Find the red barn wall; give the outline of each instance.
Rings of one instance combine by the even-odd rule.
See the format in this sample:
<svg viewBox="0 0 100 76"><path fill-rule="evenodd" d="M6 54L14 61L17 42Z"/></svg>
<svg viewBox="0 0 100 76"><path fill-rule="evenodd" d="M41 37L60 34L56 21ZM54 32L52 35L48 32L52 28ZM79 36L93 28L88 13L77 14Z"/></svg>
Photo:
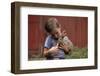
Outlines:
<svg viewBox="0 0 100 76"><path fill-rule="evenodd" d="M40 51L43 47L44 42L45 40L45 36L46 38L45 32L43 27L45 23L48 19L48 18L53 17L57 18L57 19L62 26L62 29L66 31L67 33L68 38L71 40L74 45L80 48L85 47L87 47L87 41L88 43L87 38L88 40L87 36L88 37L87 33L88 35L88 24L87 26L88 22L88 18L86 17L72 17L56 16L41 16L33 15L29 15L28 18L28 44L29 56L31 55L40 53L42 51Z"/></svg>

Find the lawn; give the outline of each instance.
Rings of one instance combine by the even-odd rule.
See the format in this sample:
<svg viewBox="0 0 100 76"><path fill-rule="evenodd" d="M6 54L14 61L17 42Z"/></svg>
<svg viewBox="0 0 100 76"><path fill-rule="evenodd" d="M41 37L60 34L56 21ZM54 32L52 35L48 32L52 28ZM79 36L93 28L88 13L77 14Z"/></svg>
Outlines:
<svg viewBox="0 0 100 76"><path fill-rule="evenodd" d="M65 58L68 59L77 59L88 58L88 49L86 48L80 48L74 47L73 50L74 51L72 51L68 54L66 54ZM43 57L37 57L39 56L28 59L30 60L45 60L45 58Z"/></svg>
<svg viewBox="0 0 100 76"><path fill-rule="evenodd" d="M74 51L72 51L68 54L66 55L66 59L74 59L87 58L88 56L88 49L86 48L80 48L74 47L73 50Z"/></svg>

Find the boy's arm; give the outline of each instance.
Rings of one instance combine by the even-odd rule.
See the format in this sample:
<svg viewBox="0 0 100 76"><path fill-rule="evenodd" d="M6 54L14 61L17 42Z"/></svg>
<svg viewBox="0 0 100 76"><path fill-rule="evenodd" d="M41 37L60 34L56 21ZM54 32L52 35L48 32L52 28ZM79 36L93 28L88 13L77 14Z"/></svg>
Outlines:
<svg viewBox="0 0 100 76"><path fill-rule="evenodd" d="M59 51L58 46L55 46L49 49L47 48L44 48L44 55L45 57L49 56L53 56L51 55L54 54L58 53L58 49Z"/></svg>
<svg viewBox="0 0 100 76"><path fill-rule="evenodd" d="M49 49L48 48L44 48L43 56L44 55L46 57L51 55L52 54L48 51Z"/></svg>
<svg viewBox="0 0 100 76"><path fill-rule="evenodd" d="M52 47L52 45L51 40L52 42L51 36L48 36L45 41L44 48L44 52L43 53L45 57L48 56L56 54L58 51L58 45Z"/></svg>
<svg viewBox="0 0 100 76"><path fill-rule="evenodd" d="M66 54L69 52L69 48L68 45L64 44L60 44L59 48L63 49Z"/></svg>

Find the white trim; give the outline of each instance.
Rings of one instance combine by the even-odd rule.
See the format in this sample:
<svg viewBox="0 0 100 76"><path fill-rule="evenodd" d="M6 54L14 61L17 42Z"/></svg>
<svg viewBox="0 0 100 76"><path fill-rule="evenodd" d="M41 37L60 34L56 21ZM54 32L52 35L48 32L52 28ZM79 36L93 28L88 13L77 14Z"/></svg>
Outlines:
<svg viewBox="0 0 100 76"><path fill-rule="evenodd" d="M21 46L20 51L20 62L21 66L20 64L20 69L24 69L22 70L29 69L35 69L50 68L64 67L68 67L83 66L94 65L94 11L82 10L65 9L61 9L49 8L33 7L21 7L20 10L21 11L20 14L21 23L20 24L20 32L21 30L20 34L21 32L20 37L20 45L21 43L20 48ZM60 16L71 16L84 17L88 17L88 58L86 59L74 59L58 60L51 60L35 61L28 61L28 14L35 15L45 15Z"/></svg>

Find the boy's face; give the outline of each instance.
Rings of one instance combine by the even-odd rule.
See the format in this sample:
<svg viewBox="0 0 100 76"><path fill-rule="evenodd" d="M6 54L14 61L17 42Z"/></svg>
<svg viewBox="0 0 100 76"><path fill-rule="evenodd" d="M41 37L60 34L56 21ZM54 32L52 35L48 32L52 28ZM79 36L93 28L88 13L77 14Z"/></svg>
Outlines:
<svg viewBox="0 0 100 76"><path fill-rule="evenodd" d="M51 32L51 34L53 37L58 39L61 35L61 28L55 28L54 31Z"/></svg>

